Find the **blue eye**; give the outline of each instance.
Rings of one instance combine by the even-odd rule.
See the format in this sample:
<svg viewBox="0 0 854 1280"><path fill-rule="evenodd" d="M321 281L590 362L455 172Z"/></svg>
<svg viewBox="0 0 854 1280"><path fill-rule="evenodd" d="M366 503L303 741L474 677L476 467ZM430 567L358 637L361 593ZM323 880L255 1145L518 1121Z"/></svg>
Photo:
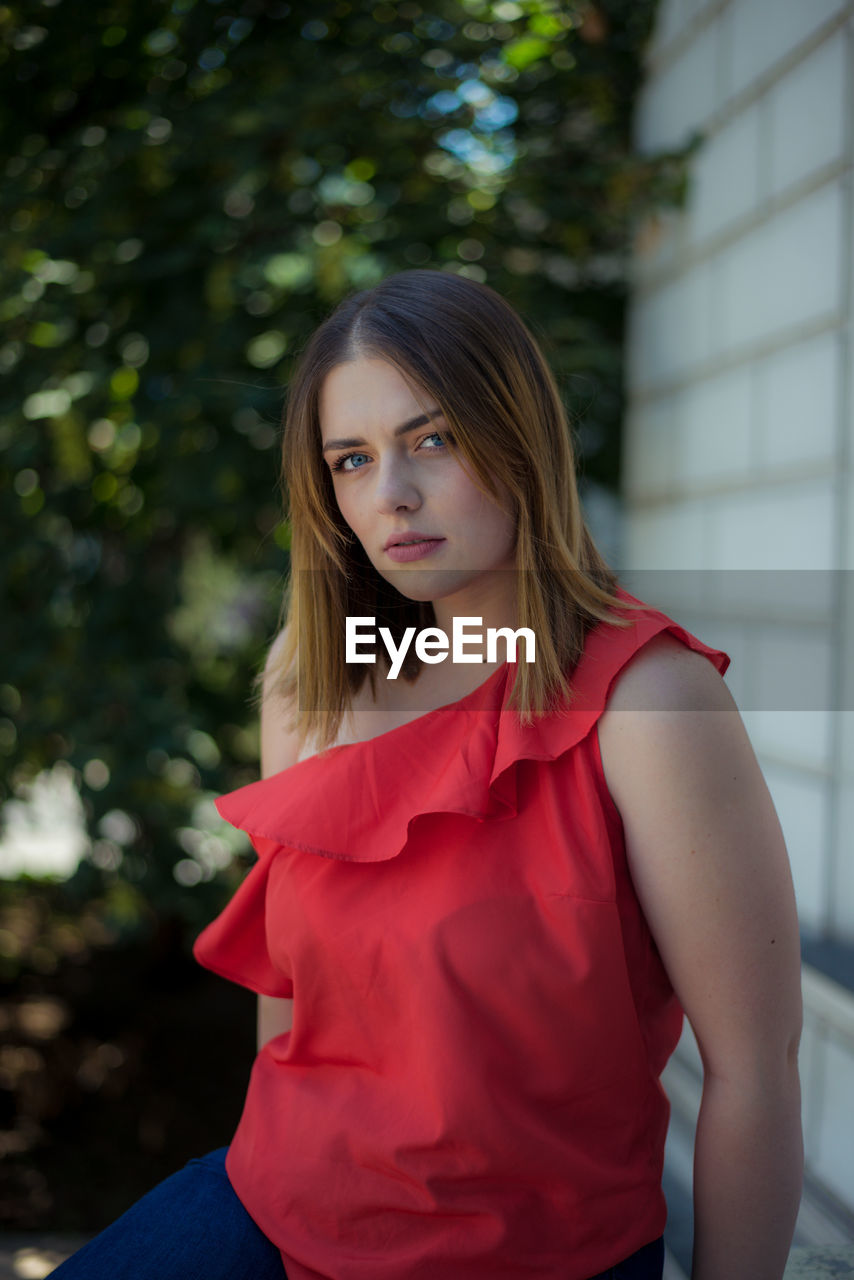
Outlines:
<svg viewBox="0 0 854 1280"><path fill-rule="evenodd" d="M343 464L352 458L366 458L366 453L352 452L341 455L330 465L330 469L333 473L340 472L352 474L354 470L364 469L363 467L345 468ZM441 443L442 449L429 448L427 452L442 452L447 442L453 443L453 436L448 432L433 432L423 438L419 443L419 447L426 440L437 438Z"/></svg>
<svg viewBox="0 0 854 1280"><path fill-rule="evenodd" d="M349 453L341 456L332 463L330 468L334 473L342 470L346 461L351 458L356 457L364 457L367 455L356 453Z"/></svg>

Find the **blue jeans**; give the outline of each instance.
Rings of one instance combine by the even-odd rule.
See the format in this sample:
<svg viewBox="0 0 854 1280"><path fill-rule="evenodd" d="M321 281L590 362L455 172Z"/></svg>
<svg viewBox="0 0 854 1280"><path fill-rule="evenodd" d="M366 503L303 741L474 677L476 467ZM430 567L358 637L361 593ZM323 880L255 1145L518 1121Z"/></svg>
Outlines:
<svg viewBox="0 0 854 1280"><path fill-rule="evenodd" d="M224 1166L227 1146L188 1162L183 1168L160 1183L50 1274L69 1280L287 1280L280 1252L253 1221L231 1187Z"/></svg>
<svg viewBox="0 0 854 1280"><path fill-rule="evenodd" d="M661 1280L664 1262L664 1246L663 1237L659 1237L613 1267L591 1279L594 1280Z"/></svg>
<svg viewBox="0 0 854 1280"><path fill-rule="evenodd" d="M257 1227L234 1192L223 1167L227 1150L226 1146L189 1161L186 1166L157 1185L104 1230L53 1271L50 1276L68 1280L287 1280L279 1250ZM661 1280L664 1254L662 1237L591 1280Z"/></svg>

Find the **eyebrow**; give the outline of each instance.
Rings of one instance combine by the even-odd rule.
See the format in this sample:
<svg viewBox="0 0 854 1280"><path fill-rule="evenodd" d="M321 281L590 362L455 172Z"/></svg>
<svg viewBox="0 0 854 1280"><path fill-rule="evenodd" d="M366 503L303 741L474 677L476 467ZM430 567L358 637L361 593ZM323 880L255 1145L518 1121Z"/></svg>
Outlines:
<svg viewBox="0 0 854 1280"><path fill-rule="evenodd" d="M394 437L399 437L428 423L432 420L442 415L442 409L436 409L428 414L415 417L395 427L392 433ZM322 453L335 449L346 448L363 445L367 442L363 438L349 437L327 441L323 446Z"/></svg>

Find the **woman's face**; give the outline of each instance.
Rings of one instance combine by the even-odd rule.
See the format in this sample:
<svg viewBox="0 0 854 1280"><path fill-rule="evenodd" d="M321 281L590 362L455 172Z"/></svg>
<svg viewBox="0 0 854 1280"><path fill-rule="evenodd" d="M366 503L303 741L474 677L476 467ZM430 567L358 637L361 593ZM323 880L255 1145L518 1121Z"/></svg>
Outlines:
<svg viewBox="0 0 854 1280"><path fill-rule="evenodd" d="M390 363L380 358L361 357L333 368L322 385L319 408L324 464L330 468L338 508L377 571L407 598L422 601L445 601L445 608L436 608L437 624L444 627L440 614L447 618L472 609L490 625L507 625L514 574L515 563L515 522L510 513L481 492L460 459L453 455L437 431L447 435L450 429L432 396L412 384ZM423 534L441 540L415 559L402 562L386 549L389 538ZM504 622L491 621L500 614Z"/></svg>

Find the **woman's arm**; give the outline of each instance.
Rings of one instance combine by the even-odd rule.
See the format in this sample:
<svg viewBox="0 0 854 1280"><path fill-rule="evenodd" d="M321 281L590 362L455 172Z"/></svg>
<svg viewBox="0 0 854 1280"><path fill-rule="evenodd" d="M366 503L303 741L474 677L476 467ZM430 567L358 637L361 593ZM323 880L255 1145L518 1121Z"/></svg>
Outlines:
<svg viewBox="0 0 854 1280"><path fill-rule="evenodd" d="M798 919L788 857L776 812L738 710L723 680L706 658L666 634L651 641L621 673L598 727L606 784L623 819L628 859L636 891L672 983L695 1032L704 1065L703 1095L696 1136L694 1167L694 1252L692 1280L781 1280L789 1251L802 1188L803 1157L797 1053L802 1023Z"/></svg>
<svg viewBox="0 0 854 1280"><path fill-rule="evenodd" d="M260 720L261 758L261 776L266 777L289 767L296 762L298 751L297 734L287 729L288 717L281 699L271 693L271 680L273 663L286 637L287 627L272 642L265 664ZM267 1041L291 1028L293 1016L293 999L259 995L257 1009L257 1048L259 1052Z"/></svg>

